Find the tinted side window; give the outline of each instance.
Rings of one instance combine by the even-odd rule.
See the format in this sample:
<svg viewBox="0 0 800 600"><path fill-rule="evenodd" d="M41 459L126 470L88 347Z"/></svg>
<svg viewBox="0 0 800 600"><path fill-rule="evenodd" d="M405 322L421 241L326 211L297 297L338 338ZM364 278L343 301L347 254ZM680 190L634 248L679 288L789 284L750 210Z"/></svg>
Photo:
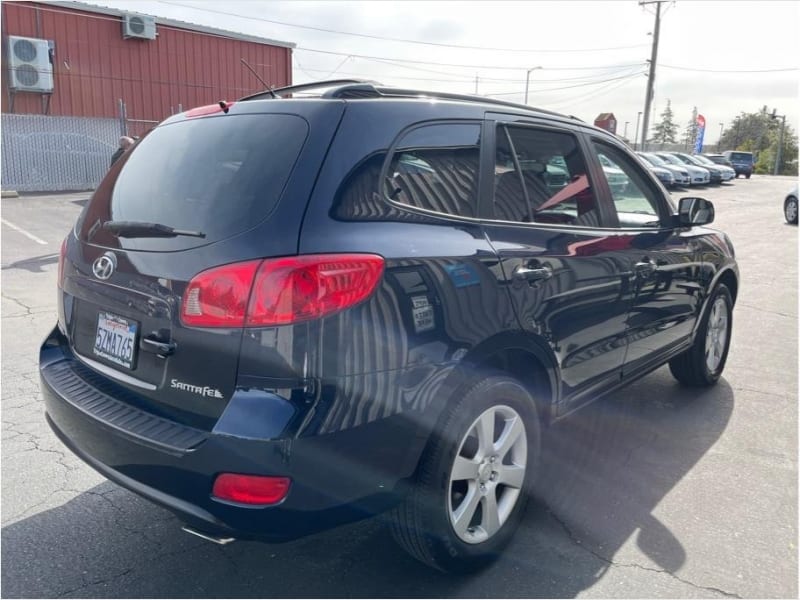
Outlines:
<svg viewBox="0 0 800 600"><path fill-rule="evenodd" d="M588 177L584 160L574 135L529 127L498 125L495 166L494 218L508 221L571 224L596 227L600 222L596 199Z"/></svg>
<svg viewBox="0 0 800 600"><path fill-rule="evenodd" d="M388 201L378 192L381 188L379 181L380 175L386 156L386 152L378 152L364 159L346 176L337 192L330 214L334 219L348 221L386 221L429 222L432 218L422 213L407 211Z"/></svg>
<svg viewBox="0 0 800 600"><path fill-rule="evenodd" d="M476 123L428 124L407 132L399 142L391 159L385 182L385 195L395 202L450 215L476 218L480 139L480 125Z"/></svg>
<svg viewBox="0 0 800 600"><path fill-rule="evenodd" d="M660 223L658 207L658 200L655 192L643 175L640 169L621 151L613 147L595 141L593 146L607 180L612 196L613 204L618 216L620 227L634 228L645 227L659 227Z"/></svg>

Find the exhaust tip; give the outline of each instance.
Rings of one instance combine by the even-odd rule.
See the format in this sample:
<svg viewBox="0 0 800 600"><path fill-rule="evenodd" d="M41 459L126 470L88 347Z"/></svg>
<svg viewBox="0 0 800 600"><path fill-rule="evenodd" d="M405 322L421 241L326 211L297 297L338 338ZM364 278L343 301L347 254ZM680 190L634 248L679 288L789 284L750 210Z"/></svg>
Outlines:
<svg viewBox="0 0 800 600"><path fill-rule="evenodd" d="M186 532L216 544L224 546L232 542L236 541L236 538L230 537L221 537L201 532L188 526L184 525L181 529Z"/></svg>

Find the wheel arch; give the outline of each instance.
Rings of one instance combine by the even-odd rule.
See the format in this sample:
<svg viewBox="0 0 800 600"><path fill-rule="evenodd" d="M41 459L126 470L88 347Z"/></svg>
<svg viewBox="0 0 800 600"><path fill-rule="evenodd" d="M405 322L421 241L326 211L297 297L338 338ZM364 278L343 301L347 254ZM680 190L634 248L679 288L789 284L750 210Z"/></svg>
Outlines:
<svg viewBox="0 0 800 600"><path fill-rule="evenodd" d="M716 281L712 287L713 290L719 283L725 284L731 294L733 304L735 305L738 293L738 278L732 269L724 269L719 275Z"/></svg>
<svg viewBox="0 0 800 600"><path fill-rule="evenodd" d="M452 401L458 389L470 384L476 379L494 373L504 373L516 379L523 384L534 399L538 415L543 425L547 425L552 418L554 408L560 396L561 391L559 369L555 356L545 341L538 336L520 331L499 333L475 347L463 358L458 366L449 377L446 386L448 393L447 401L442 405L442 409Z"/></svg>

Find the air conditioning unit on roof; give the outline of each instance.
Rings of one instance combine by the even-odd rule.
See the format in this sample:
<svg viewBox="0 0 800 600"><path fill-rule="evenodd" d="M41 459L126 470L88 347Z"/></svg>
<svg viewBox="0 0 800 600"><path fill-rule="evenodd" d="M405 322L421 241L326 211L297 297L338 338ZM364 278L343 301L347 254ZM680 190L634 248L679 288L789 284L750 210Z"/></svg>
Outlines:
<svg viewBox="0 0 800 600"><path fill-rule="evenodd" d="M141 39L156 40L156 26L155 17L147 15L142 15L131 13L123 15L122 27L124 39L136 38Z"/></svg>
<svg viewBox="0 0 800 600"><path fill-rule="evenodd" d="M52 93L54 88L53 69L50 53L52 42L48 40L9 35L7 39L8 46L9 88L15 91L25 91L45 93Z"/></svg>

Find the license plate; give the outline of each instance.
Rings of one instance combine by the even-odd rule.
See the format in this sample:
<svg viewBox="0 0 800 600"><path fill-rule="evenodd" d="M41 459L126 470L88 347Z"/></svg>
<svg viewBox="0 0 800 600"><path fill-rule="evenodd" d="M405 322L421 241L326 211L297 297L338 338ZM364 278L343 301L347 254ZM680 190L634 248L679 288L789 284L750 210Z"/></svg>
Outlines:
<svg viewBox="0 0 800 600"><path fill-rule="evenodd" d="M94 354L105 359L131 370L135 364L137 343L137 323L109 313L99 313L94 346L93 350Z"/></svg>

